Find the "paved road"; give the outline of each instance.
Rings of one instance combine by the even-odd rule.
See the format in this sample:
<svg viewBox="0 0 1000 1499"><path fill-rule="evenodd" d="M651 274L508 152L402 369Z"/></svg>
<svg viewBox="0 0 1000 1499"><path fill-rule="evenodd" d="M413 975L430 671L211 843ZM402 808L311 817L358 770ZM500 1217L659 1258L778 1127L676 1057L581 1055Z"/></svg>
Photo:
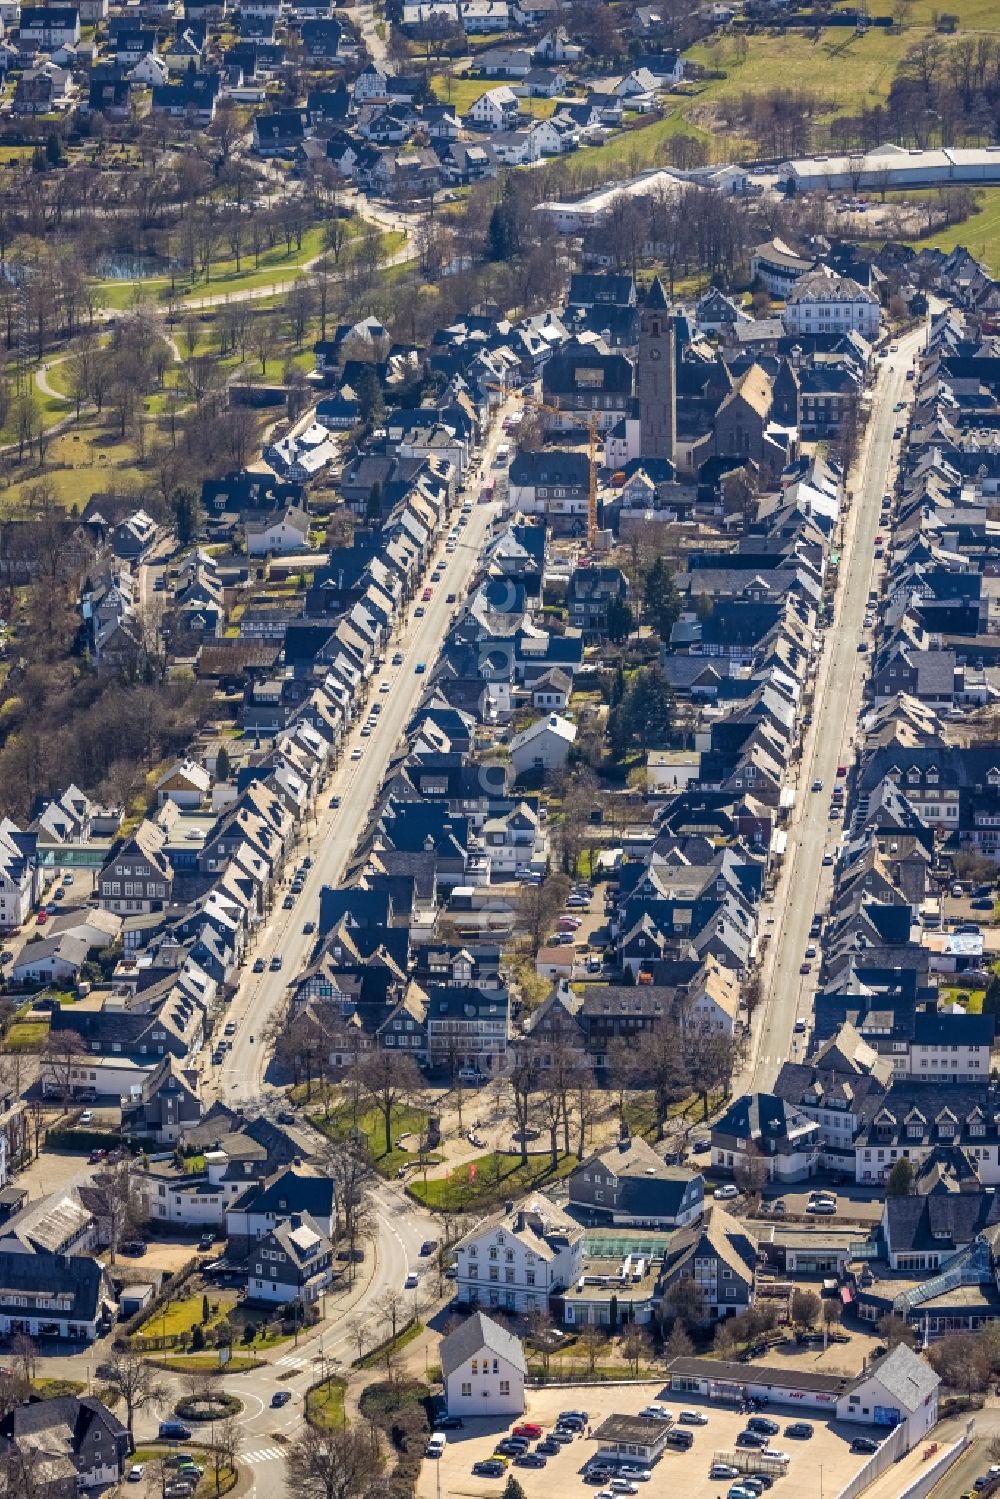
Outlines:
<svg viewBox="0 0 1000 1499"><path fill-rule="evenodd" d="M399 635L388 647L388 662L398 648L404 653L401 666L388 666L373 678L370 702L383 705L376 728L367 739L359 735L364 714L344 744L341 766L329 782L300 852L313 858L302 891L291 911L281 910L281 898L248 957L248 964L260 955L268 965L264 974L246 973L238 993L223 1019L238 1023L233 1047L221 1069L212 1068L206 1047L206 1092L217 1091L229 1101L252 1104L268 1093L266 1070L267 1056L261 1042L270 1020L279 1011L287 986L305 964L316 939L302 931L305 922L318 920L320 888L337 883L364 827L390 758L418 703L456 604L446 602L449 592L461 599L477 566L484 539L497 512L497 506L475 504L454 554L447 556L442 535L437 554L445 569L429 603L415 602ZM486 462L490 463L498 440L499 421L486 446ZM280 972L270 972L270 961L278 953L283 961ZM340 810L329 811L328 802L332 795L340 797ZM415 619L413 609L418 605L426 610L423 619ZM391 683L387 694L377 690L382 680ZM359 759L350 758L355 747L362 753ZM415 670L423 662L426 673Z"/></svg>
<svg viewBox="0 0 1000 1499"><path fill-rule="evenodd" d="M800 974L813 915L829 903L833 870L822 865L824 852L838 848L842 823L828 820L837 767L849 762L869 655L858 652L858 643L872 634L863 627L868 594L882 568L874 556L881 500L893 482L898 447L893 438L894 428L906 418L892 409L909 391L905 376L926 334L922 327L898 341L898 352L879 362L866 441L854 487L855 497L845 528L840 580L833 624L827 630L816 684L814 720L805 740L798 775L797 798L782 875L774 902L775 924L764 928L772 937L763 967L763 999L755 1017L750 1058L736 1091L769 1089L783 1061L793 1056L795 1019L809 1016L819 963L807 977ZM815 778L824 783L821 793L809 790Z"/></svg>

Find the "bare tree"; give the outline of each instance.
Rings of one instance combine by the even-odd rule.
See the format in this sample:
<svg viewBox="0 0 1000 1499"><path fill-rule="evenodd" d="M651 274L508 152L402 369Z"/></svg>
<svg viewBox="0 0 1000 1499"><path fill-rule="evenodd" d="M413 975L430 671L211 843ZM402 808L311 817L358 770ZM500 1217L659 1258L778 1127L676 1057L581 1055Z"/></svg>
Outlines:
<svg viewBox="0 0 1000 1499"><path fill-rule="evenodd" d="M288 1488L301 1499L364 1499L374 1492L381 1467L380 1456L368 1433L359 1427L337 1429L305 1427L287 1453Z"/></svg>
<svg viewBox="0 0 1000 1499"><path fill-rule="evenodd" d="M236 1416L231 1416L213 1425L210 1449L214 1472L216 1496L221 1493L221 1479L224 1471L235 1472L237 1458L243 1439L243 1431Z"/></svg>
<svg viewBox="0 0 1000 1499"><path fill-rule="evenodd" d="M62 1100L64 1109L68 1107L73 1093L73 1073L85 1051L83 1040L76 1031L61 1029L50 1030L44 1050L45 1064Z"/></svg>
<svg viewBox="0 0 1000 1499"><path fill-rule="evenodd" d="M125 1406L126 1422L130 1437L134 1440L134 1422L136 1413L147 1405L164 1397L167 1388L157 1379L157 1371L137 1353L127 1348L113 1351L108 1363L107 1384L122 1397Z"/></svg>
<svg viewBox="0 0 1000 1499"><path fill-rule="evenodd" d="M399 1107L413 1103L423 1089L421 1076L412 1058L396 1054L379 1046L361 1060L360 1077L366 1094L382 1116L386 1154L392 1150L392 1133L393 1111Z"/></svg>
<svg viewBox="0 0 1000 1499"><path fill-rule="evenodd" d="M38 1355L37 1348L31 1337L24 1333L18 1333L12 1338L11 1348L17 1374L25 1385L31 1384L36 1376Z"/></svg>

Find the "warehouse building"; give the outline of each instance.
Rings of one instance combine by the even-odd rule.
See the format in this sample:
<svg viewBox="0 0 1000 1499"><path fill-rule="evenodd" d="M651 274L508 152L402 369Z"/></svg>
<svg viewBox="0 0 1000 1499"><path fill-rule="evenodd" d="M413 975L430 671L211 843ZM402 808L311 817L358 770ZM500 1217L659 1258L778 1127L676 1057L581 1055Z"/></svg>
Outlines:
<svg viewBox="0 0 1000 1499"><path fill-rule="evenodd" d="M1000 146L910 149L887 142L869 152L838 156L823 155L786 162L778 171L778 183L790 192L827 192L912 190L949 185L1000 185Z"/></svg>

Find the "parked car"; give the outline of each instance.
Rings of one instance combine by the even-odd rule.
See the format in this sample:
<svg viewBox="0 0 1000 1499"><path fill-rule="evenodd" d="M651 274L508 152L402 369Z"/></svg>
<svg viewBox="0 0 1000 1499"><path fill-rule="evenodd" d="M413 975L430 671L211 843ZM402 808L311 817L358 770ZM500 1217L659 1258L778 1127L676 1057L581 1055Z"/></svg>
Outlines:
<svg viewBox="0 0 1000 1499"><path fill-rule="evenodd" d="M258 957L253 964L253 974L259 974L264 972L266 967L265 961L263 957Z"/></svg>
<svg viewBox="0 0 1000 1499"><path fill-rule="evenodd" d="M547 1457L537 1452L526 1452L519 1455L514 1458L514 1465L520 1467L536 1469L545 1467L547 1463Z"/></svg>
<svg viewBox="0 0 1000 1499"><path fill-rule="evenodd" d="M713 1198L720 1201L731 1200L739 1197L739 1190L735 1183L725 1183L713 1190Z"/></svg>
<svg viewBox="0 0 1000 1499"><path fill-rule="evenodd" d="M784 1436L799 1440L803 1440L811 1438L814 1432L814 1428L812 1424L804 1421L796 1421L785 1427Z"/></svg>
<svg viewBox="0 0 1000 1499"><path fill-rule="evenodd" d="M201 1235L198 1242L198 1249L203 1252L211 1250L214 1245L214 1234L207 1232Z"/></svg>
<svg viewBox="0 0 1000 1499"><path fill-rule="evenodd" d="M851 1451L860 1454L874 1454L878 1449L878 1443L873 1439L868 1437L860 1436L854 1439L851 1444Z"/></svg>
<svg viewBox="0 0 1000 1499"><path fill-rule="evenodd" d="M447 1443L447 1437L442 1433L434 1433L430 1438L425 1449L425 1456L429 1458L440 1458L444 1453Z"/></svg>
<svg viewBox="0 0 1000 1499"><path fill-rule="evenodd" d="M472 1468L473 1476L498 1477L503 1477L506 1470L503 1462L497 1458L491 1458L477 1461Z"/></svg>
<svg viewBox="0 0 1000 1499"><path fill-rule="evenodd" d="M679 1423L690 1425L704 1425L708 1423L708 1418L703 1412L689 1409L680 1411L678 1418Z"/></svg>
<svg viewBox="0 0 1000 1499"><path fill-rule="evenodd" d="M511 1435L517 1437L527 1438L533 1440L540 1438L543 1434L543 1428L536 1423L530 1422L521 1422L513 1428Z"/></svg>
<svg viewBox="0 0 1000 1499"><path fill-rule="evenodd" d="M750 1417L747 1423L747 1429L768 1436L779 1434L780 1427L777 1422L765 1416L756 1415Z"/></svg>

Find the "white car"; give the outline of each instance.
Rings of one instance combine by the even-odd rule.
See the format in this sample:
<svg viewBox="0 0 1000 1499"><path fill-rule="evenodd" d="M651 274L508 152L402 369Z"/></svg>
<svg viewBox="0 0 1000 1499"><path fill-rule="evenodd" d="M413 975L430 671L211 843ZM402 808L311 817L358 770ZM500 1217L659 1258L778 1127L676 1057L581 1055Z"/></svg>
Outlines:
<svg viewBox="0 0 1000 1499"><path fill-rule="evenodd" d="M128 1473L128 1482L139 1482L143 1479L145 1465L142 1462L131 1466Z"/></svg>
<svg viewBox="0 0 1000 1499"><path fill-rule="evenodd" d="M714 1199L722 1201L735 1199L739 1194L739 1190L735 1183L727 1183L716 1188L713 1193Z"/></svg>
<svg viewBox="0 0 1000 1499"><path fill-rule="evenodd" d="M425 1449L425 1455L430 1458L439 1458L443 1455L447 1443L447 1439L444 1433L437 1432L433 1434L429 1440Z"/></svg>
<svg viewBox="0 0 1000 1499"><path fill-rule="evenodd" d="M681 1424L696 1425L703 1425L708 1424L708 1417L702 1412L688 1409L680 1411L678 1419Z"/></svg>
<svg viewBox="0 0 1000 1499"><path fill-rule="evenodd" d="M379 688L380 693L388 693L391 689L391 683L388 681L381 681Z"/></svg>
<svg viewBox="0 0 1000 1499"><path fill-rule="evenodd" d="M350 757L352 761L357 761L361 759L363 752L361 747L356 747L351 751L351 755Z"/></svg>
<svg viewBox="0 0 1000 1499"><path fill-rule="evenodd" d="M90 1109L86 1109L80 1114L79 1123L82 1125L86 1125L91 1123L93 1119L93 1114Z"/></svg>

